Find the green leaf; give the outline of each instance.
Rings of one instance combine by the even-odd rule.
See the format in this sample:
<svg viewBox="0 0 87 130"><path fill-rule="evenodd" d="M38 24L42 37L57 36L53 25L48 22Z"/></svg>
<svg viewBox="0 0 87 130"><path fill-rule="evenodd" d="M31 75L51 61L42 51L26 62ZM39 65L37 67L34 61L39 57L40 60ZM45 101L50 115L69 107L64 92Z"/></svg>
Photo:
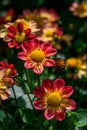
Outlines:
<svg viewBox="0 0 87 130"><path fill-rule="evenodd" d="M20 110L22 119L24 123L31 124L34 119L35 121L35 115L33 110L29 109L22 109Z"/></svg>
<svg viewBox="0 0 87 130"><path fill-rule="evenodd" d="M87 125L87 110L83 110L79 112L77 117L78 121L76 123L76 127L82 127Z"/></svg>
<svg viewBox="0 0 87 130"><path fill-rule="evenodd" d="M6 116L5 112L2 110L0 110L0 121L4 121L3 120Z"/></svg>

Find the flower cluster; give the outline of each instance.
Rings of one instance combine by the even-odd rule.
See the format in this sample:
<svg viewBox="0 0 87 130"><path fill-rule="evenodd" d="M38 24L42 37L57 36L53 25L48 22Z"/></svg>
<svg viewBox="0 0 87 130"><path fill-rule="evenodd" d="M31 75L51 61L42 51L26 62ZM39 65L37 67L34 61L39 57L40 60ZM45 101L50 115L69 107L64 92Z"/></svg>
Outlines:
<svg viewBox="0 0 87 130"><path fill-rule="evenodd" d="M23 10L23 13L13 20L11 19L6 22L0 30L0 38L2 38L3 42L3 43L7 48L6 49L7 58L0 62L0 99L3 100L7 99L11 94L9 88L14 86L14 84L18 85L17 82L21 82L20 84L22 89L29 99L29 103L31 103L32 109L44 110L44 116L46 120L50 120L54 118L59 121L63 121L65 119L67 110L73 110L76 108L76 104L74 100L69 97L73 94L74 90L75 89L71 86L65 86L65 80L68 78L62 78L58 73L60 69L63 72L67 67L67 69L74 68L80 68L81 64L80 59L76 58L78 59L73 58L69 59L68 58L64 59L58 57L60 54L61 50L65 51L67 50L62 48L67 47L71 47L71 44L72 36L68 35L69 34L64 34L62 27L59 26L60 17L54 9L50 9L48 10L45 8L40 8L42 9L37 9L33 11L29 10L30 9ZM13 92L18 109L22 110L18 103L18 99L17 101L16 96L14 89ZM34 96L34 99L31 99L30 93ZM10 63L12 59L13 63L9 64ZM16 65L16 69L15 70L14 65ZM20 77L20 73L22 74ZM42 82L42 86L40 85ZM23 67L22 65L23 62ZM18 73L17 71L18 68ZM66 76L67 77L67 73Z"/></svg>

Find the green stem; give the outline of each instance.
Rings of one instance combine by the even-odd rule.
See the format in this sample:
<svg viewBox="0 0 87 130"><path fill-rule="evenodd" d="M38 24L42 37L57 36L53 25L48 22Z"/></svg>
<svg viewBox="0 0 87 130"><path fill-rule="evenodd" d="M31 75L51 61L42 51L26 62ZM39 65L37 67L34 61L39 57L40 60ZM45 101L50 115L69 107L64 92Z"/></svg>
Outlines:
<svg viewBox="0 0 87 130"><path fill-rule="evenodd" d="M19 108L18 102L17 99L14 88L13 86L12 89L14 96L17 107Z"/></svg>
<svg viewBox="0 0 87 130"><path fill-rule="evenodd" d="M30 71L26 69L25 70L26 76L28 85L29 85L30 92L32 92L31 80Z"/></svg>
<svg viewBox="0 0 87 130"><path fill-rule="evenodd" d="M37 77L38 86L40 86L40 75L36 75Z"/></svg>

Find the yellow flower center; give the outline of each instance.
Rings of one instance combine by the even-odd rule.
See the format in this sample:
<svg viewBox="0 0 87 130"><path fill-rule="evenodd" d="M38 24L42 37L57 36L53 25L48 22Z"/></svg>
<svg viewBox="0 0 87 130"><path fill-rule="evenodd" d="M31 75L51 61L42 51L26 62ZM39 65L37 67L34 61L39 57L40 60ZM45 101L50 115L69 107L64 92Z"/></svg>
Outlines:
<svg viewBox="0 0 87 130"><path fill-rule="evenodd" d="M20 43L24 42L25 40L25 33L19 33L15 36L15 40Z"/></svg>
<svg viewBox="0 0 87 130"><path fill-rule="evenodd" d="M59 105L61 101L61 97L59 93L58 92L54 92L48 95L50 96L47 97L47 101L48 105L55 106Z"/></svg>
<svg viewBox="0 0 87 130"><path fill-rule="evenodd" d="M54 31L53 29L49 29L45 31L45 35L48 37L53 35Z"/></svg>
<svg viewBox="0 0 87 130"><path fill-rule="evenodd" d="M9 67L6 71L5 76L11 76L12 72L12 71Z"/></svg>
<svg viewBox="0 0 87 130"><path fill-rule="evenodd" d="M31 57L34 61L39 62L41 62L44 58L45 56L43 51L39 49L37 49L31 52Z"/></svg>

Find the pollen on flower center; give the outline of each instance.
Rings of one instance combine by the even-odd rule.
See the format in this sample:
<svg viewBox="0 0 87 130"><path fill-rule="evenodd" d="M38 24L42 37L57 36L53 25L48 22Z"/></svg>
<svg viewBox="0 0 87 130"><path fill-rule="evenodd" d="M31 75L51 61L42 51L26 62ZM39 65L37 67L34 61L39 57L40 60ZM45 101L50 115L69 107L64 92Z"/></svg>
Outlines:
<svg viewBox="0 0 87 130"><path fill-rule="evenodd" d="M43 51L39 49L37 49L31 52L31 57L34 61L39 62L41 62L44 58L45 56Z"/></svg>
<svg viewBox="0 0 87 130"><path fill-rule="evenodd" d="M20 33L15 36L15 40L20 43L24 42L25 40L25 33Z"/></svg>
<svg viewBox="0 0 87 130"><path fill-rule="evenodd" d="M59 93L58 92L54 92L48 95L50 96L47 97L47 101L48 105L55 106L56 106L60 103L61 99L61 97Z"/></svg>

